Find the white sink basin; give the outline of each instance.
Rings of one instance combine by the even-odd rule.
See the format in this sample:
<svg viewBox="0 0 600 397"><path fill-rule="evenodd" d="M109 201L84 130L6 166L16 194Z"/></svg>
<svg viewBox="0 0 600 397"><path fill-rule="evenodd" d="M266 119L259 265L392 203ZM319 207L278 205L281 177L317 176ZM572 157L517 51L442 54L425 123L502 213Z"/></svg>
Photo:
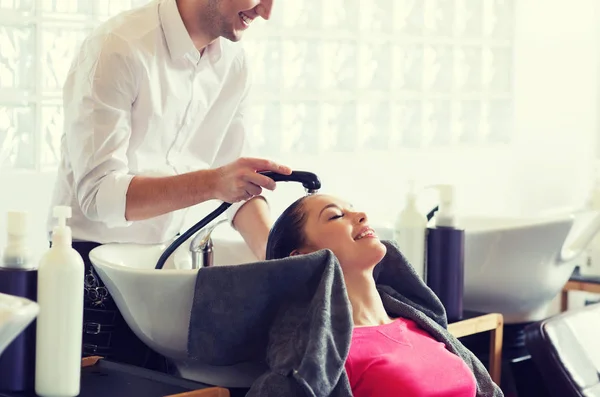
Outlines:
<svg viewBox="0 0 600 397"><path fill-rule="evenodd" d="M600 228L600 218L597 212L583 212L575 214L567 213L551 216L528 219L478 216L466 216L460 218L460 227L465 229L465 262L464 309L488 313L493 312L503 314L506 323L517 323L535 321L545 318L548 306L561 290L569 278L578 262L580 252ZM378 230L380 238L392 239L392 229L386 228Z"/></svg>
<svg viewBox="0 0 600 397"><path fill-rule="evenodd" d="M578 230L587 225L587 234L599 228L600 218L593 216L593 225L589 225L590 213L576 216L567 215L534 220L469 217L461 218L461 225L466 231L465 266L465 309L502 313L508 323L539 320L544 317L546 306L561 290L574 269L575 261L560 262L561 253L570 254L563 246L573 243L581 249L587 243L585 238L581 238ZM145 246L129 244L111 244L98 247L90 253L90 259L110 292L128 324L140 339L153 349L174 361L182 377L226 387L248 387L263 368L245 365L233 367L207 367L188 362L186 358L187 335L197 270L191 270L191 259L186 251L188 244L184 243L163 270L155 270L154 266L165 246ZM215 265L229 265L255 262L255 258L241 238L226 226L221 226L213 235ZM377 229L381 239L391 239L391 229Z"/></svg>
<svg viewBox="0 0 600 397"><path fill-rule="evenodd" d="M465 219L464 226L466 230L465 255L465 284L464 309L482 312L498 312L503 314L506 324L541 320L546 317L547 306L561 290L571 275L576 265L574 254L568 261L560 261L561 251L576 219L568 215L554 218L529 220L470 218Z"/></svg>
<svg viewBox="0 0 600 397"><path fill-rule="evenodd" d="M239 365L212 367L187 360L186 350L188 337L188 330L196 277L198 270L191 270L191 259L186 251L188 244L184 242L161 270L154 270L155 265L166 245L113 244L99 246L90 252L90 258L98 274L105 284L127 323L135 334L147 345L155 351L172 360L181 377L223 387L249 387L256 378L264 371L264 367L249 363L243 363ZM245 258L250 258L246 263L256 260L243 240L236 240L213 238L215 263L222 265L230 265L243 263Z"/></svg>

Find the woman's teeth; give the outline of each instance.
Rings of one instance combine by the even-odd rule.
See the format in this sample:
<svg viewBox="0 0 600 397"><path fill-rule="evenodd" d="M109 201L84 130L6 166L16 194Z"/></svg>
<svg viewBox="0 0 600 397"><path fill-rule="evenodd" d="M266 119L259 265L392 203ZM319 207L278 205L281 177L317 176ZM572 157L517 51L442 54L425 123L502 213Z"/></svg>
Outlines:
<svg viewBox="0 0 600 397"><path fill-rule="evenodd" d="M253 20L248 17L242 12L240 12L239 15L243 22L247 25L249 25L252 21Z"/></svg>
<svg viewBox="0 0 600 397"><path fill-rule="evenodd" d="M371 230L369 230L362 233L357 236L356 240L359 240L363 238L368 236L369 237L375 236L374 232Z"/></svg>

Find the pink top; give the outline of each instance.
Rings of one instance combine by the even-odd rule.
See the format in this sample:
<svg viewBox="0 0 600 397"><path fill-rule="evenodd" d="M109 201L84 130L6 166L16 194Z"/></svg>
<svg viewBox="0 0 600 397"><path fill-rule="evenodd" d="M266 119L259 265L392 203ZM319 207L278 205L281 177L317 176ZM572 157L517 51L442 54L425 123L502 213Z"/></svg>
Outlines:
<svg viewBox="0 0 600 397"><path fill-rule="evenodd" d="M354 397L474 397L476 393L476 382L471 370L460 357L448 351L443 343L437 341L411 320L400 318L389 324L375 326L354 328L350 350L345 366Z"/></svg>

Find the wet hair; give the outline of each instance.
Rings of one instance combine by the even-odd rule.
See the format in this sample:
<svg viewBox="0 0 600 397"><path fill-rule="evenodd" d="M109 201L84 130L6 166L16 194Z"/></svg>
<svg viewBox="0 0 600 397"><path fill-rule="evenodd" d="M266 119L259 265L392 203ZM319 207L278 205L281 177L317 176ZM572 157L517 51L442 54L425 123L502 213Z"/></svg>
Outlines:
<svg viewBox="0 0 600 397"><path fill-rule="evenodd" d="M303 202L306 196L297 200L285 209L272 226L268 238L266 252L266 260L277 259L287 258L294 250L302 248L306 243L306 237L304 231L307 216L303 207Z"/></svg>

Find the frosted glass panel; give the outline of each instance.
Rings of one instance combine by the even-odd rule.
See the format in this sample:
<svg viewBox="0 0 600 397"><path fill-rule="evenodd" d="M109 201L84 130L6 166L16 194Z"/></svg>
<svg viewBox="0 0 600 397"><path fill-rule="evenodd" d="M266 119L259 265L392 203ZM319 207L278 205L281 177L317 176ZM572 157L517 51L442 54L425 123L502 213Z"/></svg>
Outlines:
<svg viewBox="0 0 600 397"><path fill-rule="evenodd" d="M423 104L421 100L405 100L394 104L393 116L395 124L394 131L393 147L399 147L414 148L421 147L424 141L423 122Z"/></svg>
<svg viewBox="0 0 600 397"><path fill-rule="evenodd" d="M248 128L251 148L265 155L288 153L308 154L334 152L387 151L405 148L465 145L487 145L511 141L512 104L514 0L329 0L312 2L277 1L270 21L255 21L241 43L247 51L254 82ZM54 167L58 164L62 127L61 90L73 59L83 39L99 23L123 11L146 4L149 0L0 0L0 10L8 10L22 20L10 24L0 19L0 102L3 107L2 168Z"/></svg>
<svg viewBox="0 0 600 397"><path fill-rule="evenodd" d="M488 90L505 92L510 90L511 84L511 74L512 52L511 48L486 48L483 53L483 82Z"/></svg>
<svg viewBox="0 0 600 397"><path fill-rule="evenodd" d="M43 131L41 160L42 166L51 166L57 164L60 160L60 145L63 128L63 120L64 120L62 107L58 104L49 104L42 108L42 127Z"/></svg>
<svg viewBox="0 0 600 397"><path fill-rule="evenodd" d="M437 145L445 146L453 143L452 135L453 131L452 118L452 104L450 100L434 100L430 101L426 101L424 106L425 120L424 132L428 138Z"/></svg>
<svg viewBox="0 0 600 397"><path fill-rule="evenodd" d="M248 128L250 137L249 142L252 149L265 153L279 152L281 148L281 133L277 133L281 130L281 104L278 102L268 102L266 103L256 103L252 105L249 111L249 124Z"/></svg>
<svg viewBox="0 0 600 397"><path fill-rule="evenodd" d="M484 10L484 34L487 36L491 36L497 38L509 39L513 36L514 14L514 0L484 0L485 7Z"/></svg>
<svg viewBox="0 0 600 397"><path fill-rule="evenodd" d="M457 103L455 113L455 133L459 142L466 144L472 144L476 143L482 139L481 135L482 127L482 105L480 101L476 100L465 100Z"/></svg>
<svg viewBox="0 0 600 397"><path fill-rule="evenodd" d="M357 140L357 110L355 102L344 102L340 103L325 103L323 106L324 126L324 130L329 131L322 142L322 151L335 152L345 152L352 151L356 148Z"/></svg>
<svg viewBox="0 0 600 397"><path fill-rule="evenodd" d="M473 45L469 46L465 45L457 49L456 54L456 62L455 85L456 89L466 92L481 91L482 83L482 78L483 62L482 49L480 45Z"/></svg>
<svg viewBox="0 0 600 397"><path fill-rule="evenodd" d="M246 51L251 55L249 60L252 64L253 70L257 71L253 75L254 88L256 92L268 90L271 91L276 90L281 87L283 70L281 61L282 55L282 41L274 37L274 39L262 39L253 41L245 44Z"/></svg>
<svg viewBox="0 0 600 397"><path fill-rule="evenodd" d="M42 64L43 86L44 90L57 90L61 89L67 76L69 67L83 40L91 30L79 27L64 26L66 27L59 27L47 28L43 30L43 60Z"/></svg>
<svg viewBox="0 0 600 397"><path fill-rule="evenodd" d="M354 90L357 84L357 46L355 41L345 40L335 41L327 40L323 45L324 69L322 70L323 88L327 89L342 90Z"/></svg>
<svg viewBox="0 0 600 397"><path fill-rule="evenodd" d="M357 123L358 129L357 146L365 150L371 150L382 151L389 150L391 122L391 107L388 101L380 101L365 103L359 103L357 111Z"/></svg>
<svg viewBox="0 0 600 397"><path fill-rule="evenodd" d="M454 54L453 47L449 45L429 45L424 48L423 59L423 80L425 90L440 92L448 92L452 90L454 77Z"/></svg>
<svg viewBox="0 0 600 397"><path fill-rule="evenodd" d="M395 90L415 91L421 91L423 87L424 59L424 49L422 45L416 44L409 44L405 45L397 45L392 48L393 53L394 65L392 80L392 85Z"/></svg>
<svg viewBox="0 0 600 397"><path fill-rule="evenodd" d="M282 128L286 133L282 143L281 152L286 153L290 152L312 154L319 150L320 140L319 142L320 128L320 104L317 102L307 102L296 105L292 104L284 106L282 110Z"/></svg>
<svg viewBox="0 0 600 397"><path fill-rule="evenodd" d="M34 169L36 164L35 153L35 120L33 107L20 106L10 107L0 105L0 168L5 169Z"/></svg>
<svg viewBox="0 0 600 397"><path fill-rule="evenodd" d="M45 12L51 13L72 14L77 14L93 16L94 12L94 3L98 2L100 1L84 0L41 0L41 9Z"/></svg>
<svg viewBox="0 0 600 397"><path fill-rule="evenodd" d="M26 90L35 88L35 71L33 62L35 54L35 26L4 26L0 25L0 89L19 89Z"/></svg>
<svg viewBox="0 0 600 397"><path fill-rule="evenodd" d="M483 20L484 0L456 0L455 17L455 30L458 35L464 37L476 38L481 36L483 29Z"/></svg>
<svg viewBox="0 0 600 397"><path fill-rule="evenodd" d="M484 104L485 129L487 133L486 138L487 142L504 143L508 143L510 140L511 123L512 103L506 100L495 100Z"/></svg>
<svg viewBox="0 0 600 397"><path fill-rule="evenodd" d="M25 13L30 13L34 11L35 4L35 0L0 0L0 10L4 9L13 11L17 11Z"/></svg>
<svg viewBox="0 0 600 397"><path fill-rule="evenodd" d="M393 75L393 56L390 51L391 42L384 41L379 43L373 43L363 44L359 47L358 84L361 89L390 90L390 82Z"/></svg>
<svg viewBox="0 0 600 397"><path fill-rule="evenodd" d="M279 15L281 15L281 24L283 27L308 28L319 28L322 24L322 12L319 10L321 2L297 1L293 1L283 6L279 4L274 5L276 9L281 8Z"/></svg>
<svg viewBox="0 0 600 397"><path fill-rule="evenodd" d="M428 35L445 36L452 35L454 26L455 0L420 0L424 2L425 12L424 24L425 30L425 34Z"/></svg>
<svg viewBox="0 0 600 397"><path fill-rule="evenodd" d="M334 28L341 31L354 32L358 24L359 4L359 0L328 0L322 2L323 11L324 25L327 28Z"/></svg>
<svg viewBox="0 0 600 397"><path fill-rule="evenodd" d="M390 23L390 15L393 15L394 1L384 0L362 0L360 4L359 23L359 29L369 32L379 31L377 32L389 32L393 30L394 22Z"/></svg>
<svg viewBox="0 0 600 397"><path fill-rule="evenodd" d="M149 0L101 0L103 1L95 0L96 14L101 17L109 17L117 14L123 11L129 10L133 8L147 4Z"/></svg>
<svg viewBox="0 0 600 397"><path fill-rule="evenodd" d="M284 89L312 89L319 84L321 72L320 63L321 58L319 41L315 39L292 39L290 40L285 40L283 44L283 54L282 65L286 65L281 71L283 74L282 84ZM269 75L267 84L272 84L273 81ZM279 71L278 65L272 65Z"/></svg>
<svg viewBox="0 0 600 397"><path fill-rule="evenodd" d="M424 30L425 10L425 4L424 0L394 0L396 8L394 15L394 25L396 30L405 35L409 36L422 34Z"/></svg>
<svg viewBox="0 0 600 397"><path fill-rule="evenodd" d="M54 13L68 15L77 15L95 19L98 22L122 12L138 6L146 5L149 0L37 0L41 2L43 11L49 13Z"/></svg>

